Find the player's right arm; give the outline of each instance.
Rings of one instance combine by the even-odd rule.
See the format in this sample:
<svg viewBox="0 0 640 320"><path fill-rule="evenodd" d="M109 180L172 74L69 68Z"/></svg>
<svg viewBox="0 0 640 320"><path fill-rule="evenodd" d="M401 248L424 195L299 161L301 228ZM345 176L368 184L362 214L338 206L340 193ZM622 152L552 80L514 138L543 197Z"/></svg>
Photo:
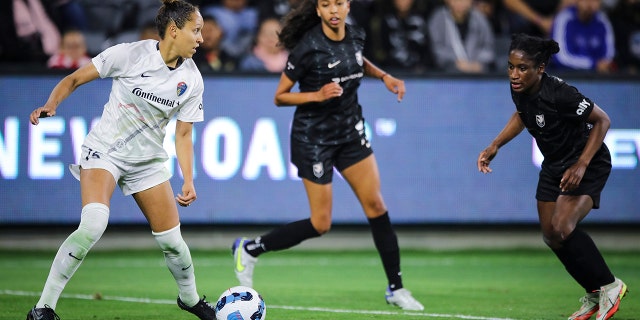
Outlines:
<svg viewBox="0 0 640 320"><path fill-rule="evenodd" d="M339 84L332 82L325 84L320 90L311 92L291 92L291 90L295 84L285 73L282 73L274 98L274 102L276 106L295 106L312 102L321 102L333 98L341 96L343 91Z"/></svg>
<svg viewBox="0 0 640 320"><path fill-rule="evenodd" d="M483 173L490 173L492 171L489 165L491 161L496 155L500 147L506 144L522 132L525 127L517 111L514 113L509 120L503 129L487 148L484 149L479 155L477 162L478 170Z"/></svg>
<svg viewBox="0 0 640 320"><path fill-rule="evenodd" d="M50 117L56 115L56 110L60 103L70 95L76 89L83 84L99 78L99 74L92 62L75 71L61 80L53 89L47 101L43 106L36 109L30 114L30 121L33 125L37 125L39 122L39 118Z"/></svg>

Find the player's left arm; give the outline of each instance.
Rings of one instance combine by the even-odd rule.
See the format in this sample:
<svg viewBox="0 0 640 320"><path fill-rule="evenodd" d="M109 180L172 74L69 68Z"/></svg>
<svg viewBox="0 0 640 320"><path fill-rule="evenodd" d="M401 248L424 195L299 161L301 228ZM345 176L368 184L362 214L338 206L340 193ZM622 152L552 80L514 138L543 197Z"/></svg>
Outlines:
<svg viewBox="0 0 640 320"><path fill-rule="evenodd" d="M176 120L175 141L175 145L177 158L183 177L182 194L178 194L175 199L182 206L187 206L196 200L197 197L193 180L193 146L192 137L193 123Z"/></svg>
<svg viewBox="0 0 640 320"><path fill-rule="evenodd" d="M564 173L560 185L561 190L568 191L577 188L587 168L593 157L600 148L603 142L610 125L610 119L604 110L594 103L593 108L588 117L587 122L593 125L586 144L577 162L567 169Z"/></svg>
<svg viewBox="0 0 640 320"><path fill-rule="evenodd" d="M394 77L378 67L366 58L363 58L364 62L363 66L365 75L379 79L383 81L388 90L397 95L398 102L401 102L403 98L406 91L405 85L403 80Z"/></svg>

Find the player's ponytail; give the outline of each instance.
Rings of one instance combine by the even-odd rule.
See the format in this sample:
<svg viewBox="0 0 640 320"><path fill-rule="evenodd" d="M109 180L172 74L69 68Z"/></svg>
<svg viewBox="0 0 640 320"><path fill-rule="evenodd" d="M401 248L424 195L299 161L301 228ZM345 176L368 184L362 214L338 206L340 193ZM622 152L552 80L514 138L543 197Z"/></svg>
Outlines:
<svg viewBox="0 0 640 320"><path fill-rule="evenodd" d="M320 23L320 17L318 17L316 10L316 1L304 0L283 18L283 27L281 31L278 35L280 45L284 46L287 50L292 50L297 44L305 33L313 27Z"/></svg>

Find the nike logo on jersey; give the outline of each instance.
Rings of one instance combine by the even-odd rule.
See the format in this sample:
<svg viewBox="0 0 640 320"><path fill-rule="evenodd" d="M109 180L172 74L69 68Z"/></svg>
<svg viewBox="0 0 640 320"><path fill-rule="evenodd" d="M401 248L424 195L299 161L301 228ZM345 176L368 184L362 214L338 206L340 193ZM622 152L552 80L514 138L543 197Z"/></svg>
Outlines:
<svg viewBox="0 0 640 320"><path fill-rule="evenodd" d="M145 78L146 77L152 77L149 75L145 75L145 73L143 73L142 72L141 77Z"/></svg>
<svg viewBox="0 0 640 320"><path fill-rule="evenodd" d="M336 66L341 63L341 60L337 60L339 61L336 61L332 63L328 63L328 68L330 68L330 69L335 67Z"/></svg>
<svg viewBox="0 0 640 320"><path fill-rule="evenodd" d="M75 256L70 252L69 251L68 255L73 258L79 261L82 261L82 259Z"/></svg>

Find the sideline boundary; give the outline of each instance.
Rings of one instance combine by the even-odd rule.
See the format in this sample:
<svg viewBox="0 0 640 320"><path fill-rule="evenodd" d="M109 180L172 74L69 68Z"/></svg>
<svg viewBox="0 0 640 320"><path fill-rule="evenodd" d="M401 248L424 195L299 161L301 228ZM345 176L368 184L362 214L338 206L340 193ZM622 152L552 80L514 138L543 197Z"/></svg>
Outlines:
<svg viewBox="0 0 640 320"><path fill-rule="evenodd" d="M267 304L267 308L293 310L333 313L348 314L391 315L395 315L407 317L426 318L449 318L471 320L519 320L511 318L501 318L454 314L440 314L412 312L401 312L373 310L334 309L330 308L308 307L291 306L271 305ZM80 294L66 294L62 293L61 298L68 298L84 300L100 300L139 303L156 304L176 304L173 300L158 299L127 297L119 296L102 296L98 297L94 295ZM0 289L0 295L39 297L40 293L36 292Z"/></svg>

